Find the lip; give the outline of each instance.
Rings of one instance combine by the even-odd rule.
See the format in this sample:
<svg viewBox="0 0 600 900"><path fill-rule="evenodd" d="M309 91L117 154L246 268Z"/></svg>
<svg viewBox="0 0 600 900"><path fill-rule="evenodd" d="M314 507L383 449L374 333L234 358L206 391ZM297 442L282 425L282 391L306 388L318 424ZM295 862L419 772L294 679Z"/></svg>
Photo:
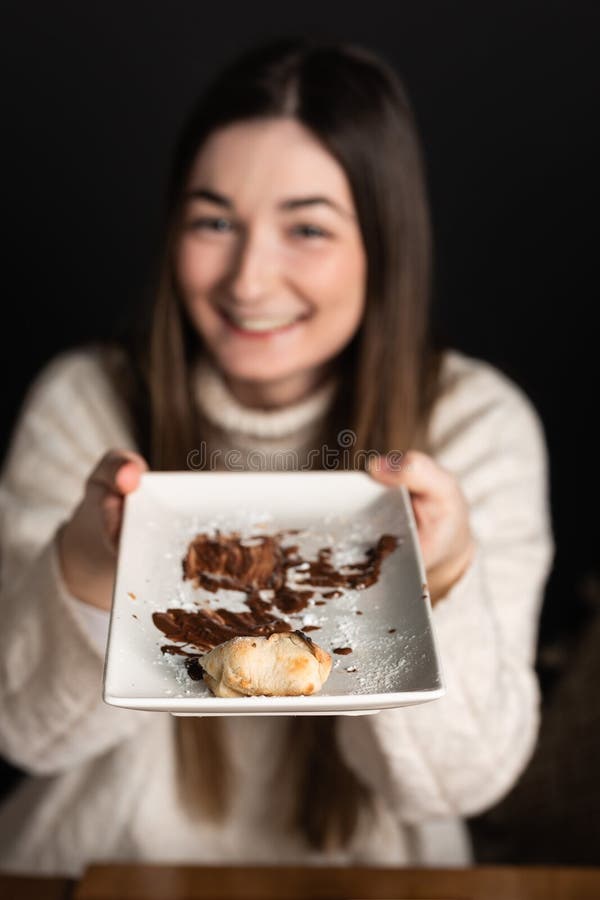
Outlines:
<svg viewBox="0 0 600 900"><path fill-rule="evenodd" d="M290 323L286 325L273 329L265 331L252 331L244 329L239 326L230 318L225 310L219 309L218 311L221 317L231 331L236 334L246 338L257 339L263 339L283 334L292 330L300 324L310 318L310 314L305 314L300 316Z"/></svg>

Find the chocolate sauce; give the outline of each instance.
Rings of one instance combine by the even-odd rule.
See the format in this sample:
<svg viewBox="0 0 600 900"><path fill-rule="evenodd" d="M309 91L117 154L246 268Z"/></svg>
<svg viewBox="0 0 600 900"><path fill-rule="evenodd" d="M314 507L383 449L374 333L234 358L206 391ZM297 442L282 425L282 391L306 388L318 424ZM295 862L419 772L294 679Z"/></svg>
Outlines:
<svg viewBox="0 0 600 900"><path fill-rule="evenodd" d="M162 653L167 653L175 655L181 655L185 657L184 663L188 674L192 680L202 680L204 671L200 665L199 660L202 654L188 652L180 648L173 645L165 645L161 647Z"/></svg>
<svg viewBox="0 0 600 900"><path fill-rule="evenodd" d="M342 567L342 571L336 571L331 562L332 548L326 547L318 551L318 560L309 562L309 569L306 577L299 583L309 583L314 586L341 587L362 590L374 584L378 580L382 561L398 546L398 540L393 534L383 534L375 546L368 549L366 553L366 560L362 562L352 563Z"/></svg>
<svg viewBox="0 0 600 900"><path fill-rule="evenodd" d="M185 665L187 673L192 680L199 681L203 680L204 671L199 662L199 657L193 657L191 656L185 659Z"/></svg>
<svg viewBox="0 0 600 900"><path fill-rule="evenodd" d="M196 653L191 653L173 645L165 645L161 648L163 653L174 655L181 655L187 657L195 657L197 658L201 655Z"/></svg>
<svg viewBox="0 0 600 900"><path fill-rule="evenodd" d="M214 538L204 534L197 535L191 543L183 560L183 573L185 579L192 579L196 585L213 592L223 588L242 591L268 589L276 589L284 585L286 557L284 550L273 536L259 536L242 543L238 532L223 536L218 529Z"/></svg>
<svg viewBox="0 0 600 900"><path fill-rule="evenodd" d="M305 608L308 604L308 600L314 595L315 591L297 591L285 586L275 592L273 602L282 612L289 613L297 612Z"/></svg>
<svg viewBox="0 0 600 900"><path fill-rule="evenodd" d="M268 636L275 632L284 632L292 630L286 622L269 613L257 610L246 612L233 612L224 608L213 610L207 608L196 611L187 611L177 608L172 608L164 612L154 612L152 618L154 623L170 640L185 644L190 644L204 651L208 651L219 644L238 636ZM170 652L161 647L164 652Z"/></svg>
<svg viewBox="0 0 600 900"><path fill-rule="evenodd" d="M297 573L304 576L298 583L313 586L334 588L322 594L326 598L341 596L340 588L363 589L375 583L379 577L382 560L398 546L398 538L390 534L381 535L375 546L368 548L365 561L345 565L337 572L331 561L333 550L329 547L320 549L316 560L304 560L300 555L298 545L282 546L281 539L286 535L299 533L300 529L285 529L270 535L254 535L243 539L237 530L224 535L217 529L214 537L200 533L193 539L182 562L183 577L213 594L222 589L237 590L245 593L248 612L233 612L221 607L216 610L205 608L190 612L175 608L153 613L153 623L172 641L190 645L205 652L236 636L268 636L273 633L292 631L291 626L273 613L273 606L287 614L296 613L305 608L316 591L294 588L286 582L288 569L295 569L308 563L308 570ZM186 657L186 666L197 674L192 659L199 656L165 644L161 649L164 653L179 653ZM352 652L352 648L335 648L334 653L345 654ZM272 595L268 600L261 596L263 590ZM320 626L306 626L304 630L315 630ZM325 600L316 600L316 605L323 605Z"/></svg>

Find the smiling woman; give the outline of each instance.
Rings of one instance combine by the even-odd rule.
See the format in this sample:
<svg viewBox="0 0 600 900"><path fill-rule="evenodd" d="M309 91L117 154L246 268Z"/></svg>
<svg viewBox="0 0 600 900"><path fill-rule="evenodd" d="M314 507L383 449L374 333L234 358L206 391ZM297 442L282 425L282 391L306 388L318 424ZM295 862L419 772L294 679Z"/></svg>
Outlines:
<svg viewBox="0 0 600 900"><path fill-rule="evenodd" d="M216 365L221 369L233 394L247 406L267 408L297 401L315 389L331 370L331 362L352 339L364 310L366 259L352 195L344 170L311 132L295 119L274 117L237 123L219 129L206 141L192 165L175 259L176 276L186 310Z"/></svg>
<svg viewBox="0 0 600 900"><path fill-rule="evenodd" d="M163 242L150 304L121 346L81 349L52 361L28 394L0 482L3 626L0 632L0 753L33 774L0 810L0 868L78 875L91 859L226 863L308 863L461 864L471 858L463 818L496 802L518 778L535 744L539 698L533 665L538 610L553 551L548 507L546 450L539 418L523 391L486 362L434 345L429 315L431 263L429 215L419 141L406 92L390 65L364 48L288 38L254 49L236 60L205 89L181 131L169 179ZM437 702L365 716L180 717L111 707L102 702L103 664L124 498L137 488L143 470L182 470L196 451L233 450L246 466L256 450L269 468L288 449L301 467L324 468L322 449L344 452L344 468L362 468L373 453L388 454L388 467L368 473L411 494L448 693Z"/></svg>

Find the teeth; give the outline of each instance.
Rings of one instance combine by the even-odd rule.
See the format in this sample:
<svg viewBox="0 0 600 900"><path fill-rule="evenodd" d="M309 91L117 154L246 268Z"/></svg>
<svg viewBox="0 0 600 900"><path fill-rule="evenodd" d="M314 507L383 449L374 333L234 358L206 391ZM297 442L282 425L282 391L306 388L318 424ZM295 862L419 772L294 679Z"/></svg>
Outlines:
<svg viewBox="0 0 600 900"><path fill-rule="evenodd" d="M263 331L274 330L291 324L297 320L297 317L272 319L263 318L245 319L231 316L232 321L239 327L245 330L252 331Z"/></svg>

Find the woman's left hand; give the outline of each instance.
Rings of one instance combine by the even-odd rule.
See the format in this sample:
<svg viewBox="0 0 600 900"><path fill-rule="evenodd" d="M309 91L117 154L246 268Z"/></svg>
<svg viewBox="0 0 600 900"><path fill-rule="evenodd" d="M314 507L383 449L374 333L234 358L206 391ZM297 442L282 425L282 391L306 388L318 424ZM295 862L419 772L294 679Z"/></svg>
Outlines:
<svg viewBox="0 0 600 900"><path fill-rule="evenodd" d="M385 465L388 458L384 455L369 461L368 473L378 481L395 487L404 485L409 491L417 525L420 545L426 571L430 597L432 604L443 598L468 567L474 554L475 545L469 522L469 508L457 479L425 453L410 449L402 457L400 463Z"/></svg>

